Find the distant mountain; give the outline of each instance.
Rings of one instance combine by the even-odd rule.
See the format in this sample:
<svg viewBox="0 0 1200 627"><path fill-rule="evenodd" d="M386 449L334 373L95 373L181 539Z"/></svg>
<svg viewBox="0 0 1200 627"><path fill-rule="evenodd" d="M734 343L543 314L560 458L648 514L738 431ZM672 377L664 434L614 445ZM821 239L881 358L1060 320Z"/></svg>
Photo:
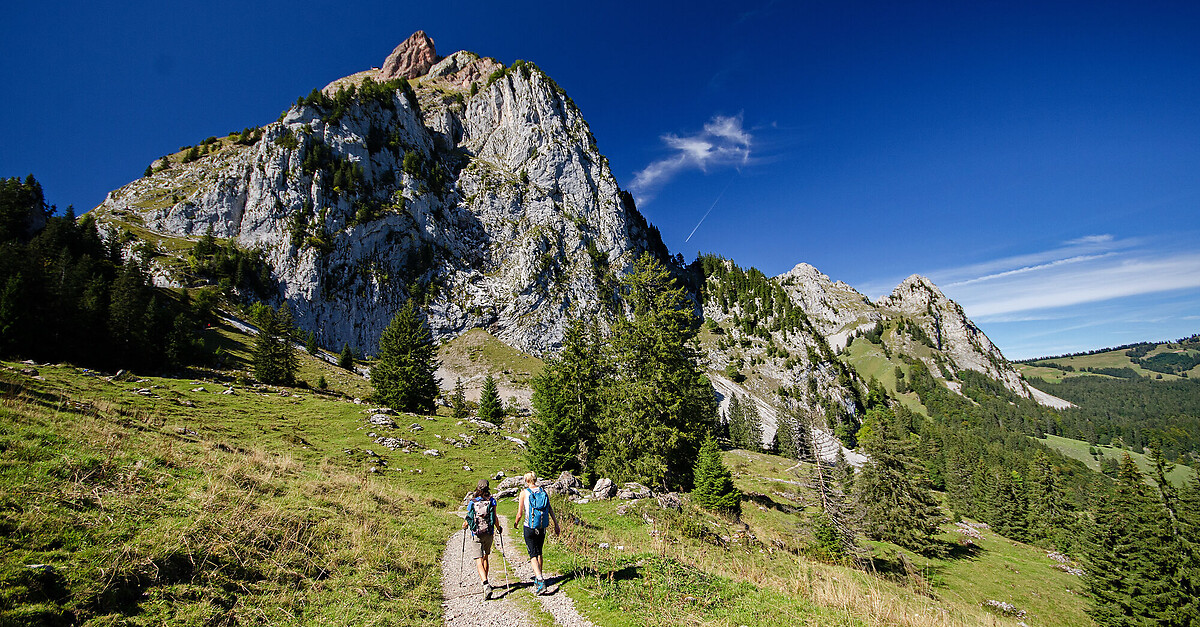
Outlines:
<svg viewBox="0 0 1200 627"><path fill-rule="evenodd" d="M1167 342L1142 342L1078 353L1019 361L1019 368L1028 375L1050 380L1058 380L1065 377L1092 375L1130 379L1137 378L1149 378L1159 380L1173 380L1181 378L1200 378L1200 334Z"/></svg>
<svg viewBox="0 0 1200 627"><path fill-rule="evenodd" d="M224 278L226 290L251 298L245 275L259 276L257 297L288 304L299 328L335 351L345 343L368 355L394 312L407 298L421 302L437 339L448 339L479 327L515 348L542 356L555 350L570 319L611 320L622 308L616 280L644 252L663 260L687 284L711 332L705 335L710 370L727 381L726 392L751 394L758 403L775 406L780 388L798 403L849 429L862 413L872 380L896 393L895 370L917 359L952 389L958 390L958 372L978 371L1025 399L1035 394L981 330L928 279L914 275L877 303L804 263L772 279L717 257L703 257L685 269L618 185L581 112L558 84L530 62L509 65L465 51L439 58L431 40L420 31L398 46L380 67L339 79L299 100L270 125L202 143L156 161L144 177L112 192L93 213L104 231L121 234L127 250L148 256L160 286L199 286L218 280L199 271L197 243L210 250L219 237L253 253ZM876 343L880 358L857 359L850 344ZM766 439L774 434L773 416L767 416ZM1054 405L1057 399L1037 394L1038 401Z"/></svg>

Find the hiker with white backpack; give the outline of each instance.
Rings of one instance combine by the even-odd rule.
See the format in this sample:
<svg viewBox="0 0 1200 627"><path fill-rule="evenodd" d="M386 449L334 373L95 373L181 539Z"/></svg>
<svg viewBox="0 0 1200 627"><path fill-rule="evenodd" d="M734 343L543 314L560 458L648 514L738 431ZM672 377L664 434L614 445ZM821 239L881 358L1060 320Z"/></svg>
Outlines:
<svg viewBox="0 0 1200 627"><path fill-rule="evenodd" d="M471 498L462 528L471 530L473 557L481 582L484 600L490 599L492 590L488 580L489 558L495 535L501 531L496 514L496 500L490 495L489 481L485 478L478 481L477 488Z"/></svg>
<svg viewBox="0 0 1200 627"><path fill-rule="evenodd" d="M523 536L526 544L531 566L535 576L535 594L544 594L546 587L542 570L542 551L549 522L553 522L555 535L559 534L559 524L551 506L546 492L536 485L536 475L531 471L524 475L525 489L520 492L519 502L514 529L523 527Z"/></svg>

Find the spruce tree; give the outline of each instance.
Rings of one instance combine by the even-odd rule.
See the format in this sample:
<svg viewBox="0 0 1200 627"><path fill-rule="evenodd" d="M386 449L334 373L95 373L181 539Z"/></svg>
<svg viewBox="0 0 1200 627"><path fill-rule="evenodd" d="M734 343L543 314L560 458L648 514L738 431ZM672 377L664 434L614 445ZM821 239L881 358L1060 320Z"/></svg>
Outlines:
<svg viewBox="0 0 1200 627"><path fill-rule="evenodd" d="M754 398L748 396L742 406L743 418L745 426L745 443L744 448L751 451L758 452L762 450L763 432L761 418Z"/></svg>
<svg viewBox="0 0 1200 627"><path fill-rule="evenodd" d="M452 416L455 421L465 421L469 416L469 411L466 403L465 392L461 378L457 378L452 398Z"/></svg>
<svg viewBox="0 0 1200 627"><path fill-rule="evenodd" d="M746 443L748 439L745 417L742 408L742 404L738 394L735 391L732 395L728 404L726 418L728 429L730 444L732 448L746 448Z"/></svg>
<svg viewBox="0 0 1200 627"><path fill-rule="evenodd" d="M434 375L437 367L436 352L428 327L418 314L410 299L394 317L379 339L379 352L376 363L371 369L370 376L376 400L388 406L402 411L430 413L434 411L434 400L438 391L437 381Z"/></svg>
<svg viewBox="0 0 1200 627"><path fill-rule="evenodd" d="M346 370L354 372L354 353L348 343L345 343L339 357L338 366Z"/></svg>
<svg viewBox="0 0 1200 627"><path fill-rule="evenodd" d="M694 486L692 495L697 504L707 509L736 515L740 513L740 494L733 484L731 473L722 461L720 448L712 437L707 437L700 449L694 470Z"/></svg>
<svg viewBox="0 0 1200 627"><path fill-rule="evenodd" d="M614 371L614 380L607 390L599 428L600 469L606 476L633 479L664 488L689 488L693 478L694 461L705 436L711 431L716 418L716 406L711 384L698 366L700 352L695 340L699 324L692 304L664 266L649 255L644 254L635 261L633 271L622 279L622 291L633 315L615 320L608 348Z"/></svg>
<svg viewBox="0 0 1200 627"><path fill-rule="evenodd" d="M485 379L481 394L477 415L480 420L499 424L503 419L503 407L498 394L496 382L493 376L490 373Z"/></svg>
<svg viewBox="0 0 1200 627"><path fill-rule="evenodd" d="M528 444L528 458L532 469L541 476L552 476L564 470L582 473L586 477L591 474L595 463L597 437L597 416L600 410L602 389L607 383L608 371L597 328L574 320L568 327L564 336L562 349L558 356L547 361L539 375L534 378L532 401L534 416Z"/></svg>
<svg viewBox="0 0 1200 627"><path fill-rule="evenodd" d="M311 355L317 355L319 348L315 332L310 331L307 335L306 340L306 351Z"/></svg>
<svg viewBox="0 0 1200 627"><path fill-rule="evenodd" d="M884 438L872 438L864 447L870 460L855 479L855 498L861 513L864 534L873 539L887 541L915 551L930 552L936 551L937 545L933 537L943 519L939 507L917 462L911 455L912 443Z"/></svg>
<svg viewBox="0 0 1200 627"><path fill-rule="evenodd" d="M285 302L276 310L263 306L258 316L259 332L256 338L253 353L254 377L262 383L291 385L295 380L295 375L298 368L298 359L295 352L294 341L295 330L289 308Z"/></svg>

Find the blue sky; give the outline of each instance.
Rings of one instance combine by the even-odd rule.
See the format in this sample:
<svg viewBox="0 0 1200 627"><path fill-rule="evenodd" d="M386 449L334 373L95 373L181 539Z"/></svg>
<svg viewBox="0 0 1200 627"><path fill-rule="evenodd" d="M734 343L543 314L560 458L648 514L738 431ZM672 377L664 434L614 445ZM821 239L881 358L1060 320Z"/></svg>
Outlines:
<svg viewBox="0 0 1200 627"><path fill-rule="evenodd" d="M464 48L502 60L531 59L557 80L580 106L622 186L632 191L673 252L715 252L773 275L804 261L876 298L913 272L927 275L959 302L1011 359L1189 335L1200 330L1200 34L1200 4L1192 2L980 2L642 3L622 7L570 5L586 3L399 3L215 2L203 3L22 3L7 8L0 26L0 177L35 173L53 203L89 209L108 191L138 177L152 159L208 137L272 121L295 98L334 79L379 64L395 45L416 29L426 29L443 55Z"/></svg>

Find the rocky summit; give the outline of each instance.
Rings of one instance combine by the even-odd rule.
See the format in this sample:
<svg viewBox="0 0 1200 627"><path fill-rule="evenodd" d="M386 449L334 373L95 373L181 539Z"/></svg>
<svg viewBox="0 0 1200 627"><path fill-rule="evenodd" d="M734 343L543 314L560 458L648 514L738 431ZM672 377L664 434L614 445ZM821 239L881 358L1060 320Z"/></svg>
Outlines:
<svg viewBox="0 0 1200 627"><path fill-rule="evenodd" d="M248 145L225 142L195 161L177 163L110 193L95 213L105 229L144 228L163 236L196 238L211 228L214 235L263 252L280 299L288 302L301 330L315 332L322 346L349 345L369 354L398 306L411 297L424 304L435 337L450 337L470 328L483 327L510 345L539 354L555 347L569 318L592 317L612 304L612 279L645 250L666 254L656 231L637 211L630 196L619 188L581 113L558 85L532 63L517 62L508 67L470 52L456 52L435 65L432 40L419 31L392 53L377 78L428 70L410 82L378 82L370 71L355 74L301 100L261 130L261 139ZM154 270L159 283L187 282L164 265Z"/></svg>
<svg viewBox="0 0 1200 627"><path fill-rule="evenodd" d="M102 228L158 243L154 274L159 284L195 284L169 252L190 248L167 242L196 239L208 232L261 252L270 276L268 300L288 303L299 328L335 350L345 344L369 355L395 311L409 298L421 303L436 339L448 339L472 328L483 328L509 345L538 355L555 351L571 318L611 319L620 309L616 280L642 252L671 260L658 234L619 187L581 112L558 84L532 63L518 60L510 65L464 50L439 58L432 39L419 30L394 49L381 65L334 81L292 105L275 121L236 141L217 141L194 158L169 157L157 163L153 173L110 193L95 213ZM936 372L972 369L994 378L1026 398L1031 391L986 336L928 280L914 275L877 303L804 263L769 281L776 293L804 314L799 322L756 310L759 305L713 301L715 282L704 288L694 275L675 265L707 320L732 328L749 318L772 324L769 342L750 333L738 345L715 343L706 347L710 369L732 369L749 359L758 378L743 386L723 378L724 392L768 395L777 384L817 390L807 402L854 408L857 392L867 384L837 364L833 354L870 329L890 324L909 331L881 334L888 354L918 355Z"/></svg>
<svg viewBox="0 0 1200 627"><path fill-rule="evenodd" d="M433 40L427 36L424 31L417 31L396 47L393 51L385 60L379 71L379 78L385 81L397 78L413 79L424 75L438 59Z"/></svg>

